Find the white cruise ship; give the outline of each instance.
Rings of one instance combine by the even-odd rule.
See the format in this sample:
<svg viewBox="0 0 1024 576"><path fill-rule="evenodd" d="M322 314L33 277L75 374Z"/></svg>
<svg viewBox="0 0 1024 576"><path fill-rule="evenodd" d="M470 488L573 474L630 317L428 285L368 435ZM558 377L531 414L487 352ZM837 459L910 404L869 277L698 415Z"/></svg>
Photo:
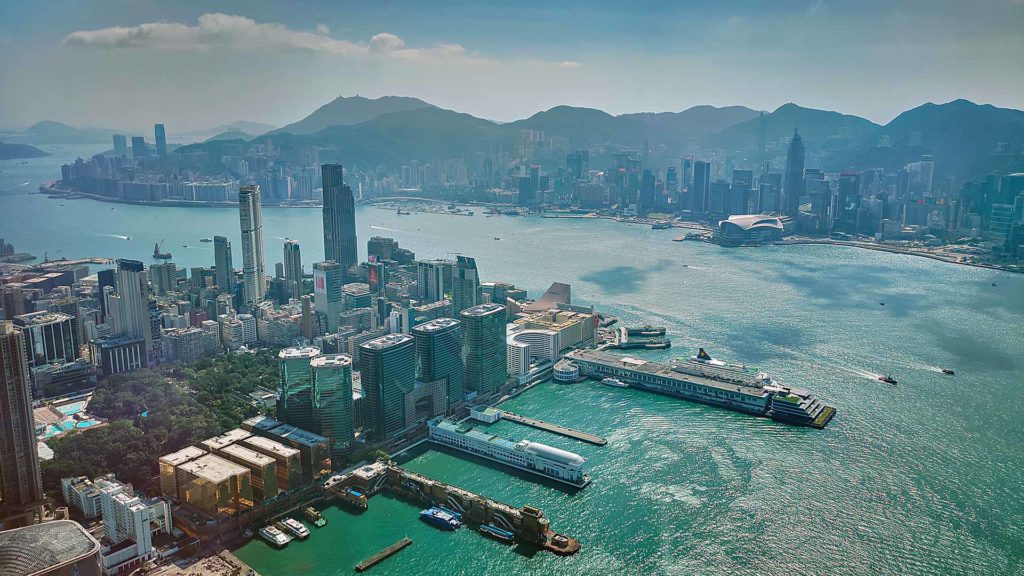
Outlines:
<svg viewBox="0 0 1024 576"><path fill-rule="evenodd" d="M580 488L590 483L591 479L582 469L586 459L577 454L539 443L522 440L517 442L439 416L429 422L429 437L431 441L491 460Z"/></svg>

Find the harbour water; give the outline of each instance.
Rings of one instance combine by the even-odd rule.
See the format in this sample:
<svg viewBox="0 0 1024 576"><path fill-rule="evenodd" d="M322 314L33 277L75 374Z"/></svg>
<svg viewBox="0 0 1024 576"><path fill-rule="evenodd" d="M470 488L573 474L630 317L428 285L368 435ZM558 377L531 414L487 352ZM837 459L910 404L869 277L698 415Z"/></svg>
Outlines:
<svg viewBox="0 0 1024 576"><path fill-rule="evenodd" d="M391 236L423 258L448 257L458 252L476 257L483 279L510 281L536 296L554 280L572 284L574 303L593 304L631 324L648 322L667 326L673 349L633 354L661 361L705 347L714 355L759 366L783 381L807 387L839 411L826 430L811 430L636 391L588 383L569 385L546 383L506 403L509 410L607 437L607 446L594 446L506 421L491 426L502 435L539 441L587 456L593 484L579 493L462 454L422 449L403 466L514 505L533 504L544 510L557 530L580 539L582 552L569 558L503 545L466 529L444 533L418 521L418 507L383 496L374 497L363 515L327 509L328 526L278 552L256 540L236 552L264 576L353 573L354 564L407 534L414 544L371 570L376 574L1019 574L1024 572L1024 441L1024 276L948 264L920 258L834 246L799 246L734 249L671 240L676 232L607 222L511 217L408 215L359 206L357 220L361 257L369 235ZM37 255L134 257L150 263L153 243L163 239L178 266L212 265L212 246L198 241L220 233L234 240L239 265L237 210L140 207L83 200L53 200L33 193L40 181L59 177L31 161L28 165L0 162L0 236ZM299 240L306 269L323 256L319 210L267 208L264 213L268 270L279 260L284 237ZM891 373L900 383L894 387L876 381L874 374Z"/></svg>

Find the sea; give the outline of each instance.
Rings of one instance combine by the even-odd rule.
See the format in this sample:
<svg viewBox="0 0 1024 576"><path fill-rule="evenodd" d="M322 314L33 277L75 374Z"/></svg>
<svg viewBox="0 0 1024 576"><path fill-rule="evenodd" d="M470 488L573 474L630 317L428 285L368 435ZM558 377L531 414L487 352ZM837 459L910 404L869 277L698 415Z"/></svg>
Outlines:
<svg viewBox="0 0 1024 576"><path fill-rule="evenodd" d="M255 539L235 552L261 575L352 574L355 564L406 535L414 544L371 570L375 574L683 575L770 574L843 575L1024 574L1024 275L944 263L923 258L837 246L780 246L728 249L697 242L671 242L681 232L606 221L499 216L398 215L391 211L360 205L356 214L361 258L369 236L390 236L421 258L475 257L483 280L511 282L537 298L553 281L572 284L572 301L618 316L622 325L666 325L672 349L630 354L661 362L705 348L713 356L758 367L782 381L809 389L838 411L826 430L801 428L630 389L611 388L592 382L570 385L546 382L503 404L508 410L607 437L607 446L593 446L502 420L488 428L499 435L545 443L584 455L593 484L576 492L496 464L425 446L402 458L405 467L515 506L541 507L555 529L578 539L583 549L570 558L526 547L504 545L465 528L445 533L418 521L419 507L384 495L374 496L362 515L332 507L324 512L330 524L278 551ZM50 158L0 162L0 236L22 251L53 258L124 257L150 262L154 243L161 243L180 267L212 266L213 247L199 238L223 235L234 241L236 266L240 264L238 211L228 208L155 207L48 198L35 192L42 181L59 178L60 163L101 150L52 146ZM323 255L319 209L264 208L267 269L283 259L284 239L299 240L306 270ZM895 387L876 380L885 373L900 381Z"/></svg>

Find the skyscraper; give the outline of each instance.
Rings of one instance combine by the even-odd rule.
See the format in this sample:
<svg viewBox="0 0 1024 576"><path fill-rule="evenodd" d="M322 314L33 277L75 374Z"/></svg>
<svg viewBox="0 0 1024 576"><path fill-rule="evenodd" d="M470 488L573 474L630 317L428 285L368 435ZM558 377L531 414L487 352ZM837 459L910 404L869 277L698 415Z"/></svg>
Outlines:
<svg viewBox="0 0 1024 576"><path fill-rule="evenodd" d="M148 306L148 277L142 262L134 260L120 259L117 263L117 303L118 321L115 322L115 333L133 338L141 338L144 342L145 364L148 365L151 361L153 346Z"/></svg>
<svg viewBox="0 0 1024 576"><path fill-rule="evenodd" d="M482 395L489 395L496 391L507 379L506 360L506 306L492 303L475 306L461 311L460 316L463 325L461 354L464 368L464 388L468 391L474 391Z"/></svg>
<svg viewBox="0 0 1024 576"><path fill-rule="evenodd" d="M300 348L285 348L279 352L278 374L279 380L277 395L277 419L305 430L315 432L317 427L315 416L311 361L320 355L320 349L313 347L302 347Z"/></svg>
<svg viewBox="0 0 1024 576"><path fill-rule="evenodd" d="M0 321L0 530L33 524L41 520L44 497L37 454L26 351L22 333L9 321Z"/></svg>
<svg viewBox="0 0 1024 576"><path fill-rule="evenodd" d="M474 258L459 255L456 262L456 266L453 272L452 285L452 295L453 313L458 313L477 304L480 282L476 265Z"/></svg>
<svg viewBox="0 0 1024 576"><path fill-rule="evenodd" d="M340 265L336 262L328 260L313 264L314 304L317 312L323 316L323 327L326 332L336 332L338 328L338 314L344 310L343 277L343 271Z"/></svg>
<svg viewBox="0 0 1024 576"><path fill-rule="evenodd" d="M230 294L234 294L234 274L232 260L231 242L225 237L221 236L214 236L215 264L215 273L216 283L222 292L226 292Z"/></svg>
<svg viewBox="0 0 1024 576"><path fill-rule="evenodd" d="M239 194L240 221L243 263L243 304L246 308L250 308L263 299L267 291L267 283L265 271L264 246L262 219L261 194L259 185L247 185L242 187Z"/></svg>
<svg viewBox="0 0 1024 576"><path fill-rule="evenodd" d="M703 161L695 161L693 164L693 183L691 191L691 209L695 212L705 212L709 210L710 181L711 167L709 162Z"/></svg>
<svg viewBox="0 0 1024 576"><path fill-rule="evenodd" d="M149 151L145 143L144 137L140 136L134 136L131 138L132 156L134 160L139 160L149 156Z"/></svg>
<svg viewBox="0 0 1024 576"><path fill-rule="evenodd" d="M783 188L783 197L782 208L785 214L795 215L799 212L800 198L803 192L803 177L805 152L802 140L795 128L794 134L788 148Z"/></svg>
<svg viewBox="0 0 1024 576"><path fill-rule="evenodd" d="M128 150L127 139L125 135L121 134L113 134L113 145L114 155L117 157L127 157Z"/></svg>
<svg viewBox="0 0 1024 576"><path fill-rule="evenodd" d="M341 353L314 357L310 362L313 385L313 406L317 427L313 431L329 439L332 469L339 470L344 467L354 438L354 427L352 377L352 359L348 356Z"/></svg>
<svg viewBox="0 0 1024 576"><path fill-rule="evenodd" d="M348 268L358 262L353 193L350 187L343 183L343 167L339 164L326 164L321 166L323 193L323 228L325 248L325 260L333 260L341 265L343 274L347 280Z"/></svg>
<svg viewBox="0 0 1024 576"><path fill-rule="evenodd" d="M403 429L405 424L405 396L415 388L414 338L407 334L390 334L359 345L361 379L364 407L364 428L369 430L368 437L375 441L385 440L392 437Z"/></svg>
<svg viewBox="0 0 1024 576"><path fill-rule="evenodd" d="M450 279L453 262L446 260L423 260L416 261L417 279L417 293L420 303L427 303L436 302L444 299L445 278L446 274Z"/></svg>
<svg viewBox="0 0 1024 576"><path fill-rule="evenodd" d="M165 127L163 124L155 124L154 128L154 132L156 147L156 155L162 157L167 154L167 149Z"/></svg>
<svg viewBox="0 0 1024 576"><path fill-rule="evenodd" d="M287 240L284 245L284 277L288 284L291 298L296 299L301 298L302 292L302 267L300 249L300 244L294 240Z"/></svg>
<svg viewBox="0 0 1024 576"><path fill-rule="evenodd" d="M447 406L450 408L460 403L463 397L463 366L461 354L462 344L462 327L460 321L452 318L438 318L413 327L411 331L415 341L415 376L417 381L430 382L442 380L446 381Z"/></svg>
<svg viewBox="0 0 1024 576"><path fill-rule="evenodd" d="M639 196L638 214L645 214L654 210L657 197L656 180L653 172L645 169L642 174Z"/></svg>

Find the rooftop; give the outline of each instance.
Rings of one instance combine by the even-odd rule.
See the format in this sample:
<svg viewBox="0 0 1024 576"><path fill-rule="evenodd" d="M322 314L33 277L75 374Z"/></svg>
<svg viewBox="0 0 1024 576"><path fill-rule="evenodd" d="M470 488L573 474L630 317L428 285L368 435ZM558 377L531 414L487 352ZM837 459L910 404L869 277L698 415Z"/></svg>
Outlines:
<svg viewBox="0 0 1024 576"><path fill-rule="evenodd" d="M280 438L284 438L309 447L315 447L328 444L328 440L326 437L304 430L288 424L281 424L281 425L269 431L270 434Z"/></svg>
<svg viewBox="0 0 1024 576"><path fill-rule="evenodd" d="M311 367L316 368L325 368L351 366L352 362L352 358L345 354L330 354L313 358L310 362Z"/></svg>
<svg viewBox="0 0 1024 576"><path fill-rule="evenodd" d="M250 437L251 433L239 428L236 428L221 435L213 437L203 441L202 445L212 451L224 448L241 440Z"/></svg>
<svg viewBox="0 0 1024 576"><path fill-rule="evenodd" d="M238 444L233 444L222 449L222 453L233 457L245 463L260 467L266 466L275 463L275 459Z"/></svg>
<svg viewBox="0 0 1024 576"><path fill-rule="evenodd" d="M412 336L405 334L395 333L397 334L389 334L369 341L362 344L360 347L373 350L377 350L400 345L413 340Z"/></svg>
<svg viewBox="0 0 1024 576"><path fill-rule="evenodd" d="M285 445L271 439L258 436L252 436L242 441L242 445L258 448L266 452L270 452L285 458L293 457L299 453L299 450Z"/></svg>
<svg viewBox="0 0 1024 576"><path fill-rule="evenodd" d="M463 316L471 317L486 316L498 313L505 310L505 306L494 303L485 303L462 310L460 314Z"/></svg>
<svg viewBox="0 0 1024 576"><path fill-rule="evenodd" d="M169 464L175 466L182 464L200 457L208 453L203 450L194 446L189 446L176 452L159 457L160 462Z"/></svg>
<svg viewBox="0 0 1024 576"><path fill-rule="evenodd" d="M182 470L213 483L220 483L234 476L243 475L249 472L249 469L213 454L207 454L207 455L186 463L179 466L178 469Z"/></svg>
<svg viewBox="0 0 1024 576"><path fill-rule="evenodd" d="M0 576L24 576L50 570L79 561L98 553L100 545L83 527L76 522L68 520L58 520L16 529L0 532Z"/></svg>
<svg viewBox="0 0 1024 576"><path fill-rule="evenodd" d="M320 349L313 347L293 347L282 349L279 354L279 359L307 359L315 357L320 354Z"/></svg>
<svg viewBox="0 0 1024 576"><path fill-rule="evenodd" d="M419 324L412 328L412 331L417 332L433 332L437 331L461 324L459 321L453 318L439 318L420 324Z"/></svg>

